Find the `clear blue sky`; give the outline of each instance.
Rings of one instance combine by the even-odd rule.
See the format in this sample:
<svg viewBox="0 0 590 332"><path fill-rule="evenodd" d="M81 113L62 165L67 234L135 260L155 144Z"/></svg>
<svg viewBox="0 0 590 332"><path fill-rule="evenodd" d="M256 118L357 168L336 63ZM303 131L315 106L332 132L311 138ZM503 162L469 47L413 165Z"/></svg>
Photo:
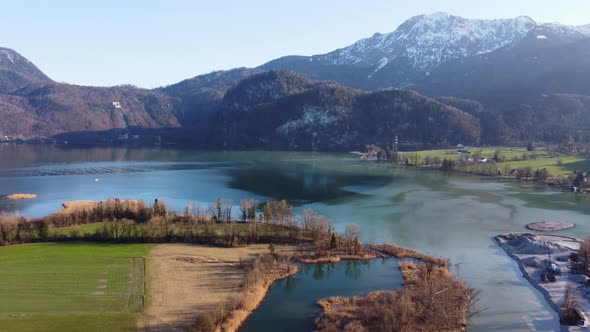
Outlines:
<svg viewBox="0 0 590 332"><path fill-rule="evenodd" d="M356 0L299 0L295 1L269 0L164 0L160 1L118 0L83 1L77 0L19 0L3 2L0 13L0 46L12 48L33 62L50 77L58 81L88 85L110 85L129 83L144 87L154 87L172 83L210 71L243 66L256 66L274 58L291 54L309 55L327 52L347 45L378 32L390 32L410 16L440 11L471 18L504 18L527 15L539 22L558 22L576 25L590 23L590 0Z"/></svg>

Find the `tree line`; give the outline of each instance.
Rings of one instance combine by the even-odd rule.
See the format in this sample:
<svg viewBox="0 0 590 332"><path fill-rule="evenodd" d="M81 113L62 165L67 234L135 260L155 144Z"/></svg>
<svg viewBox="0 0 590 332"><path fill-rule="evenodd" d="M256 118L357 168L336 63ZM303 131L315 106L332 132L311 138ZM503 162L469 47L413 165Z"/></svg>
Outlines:
<svg viewBox="0 0 590 332"><path fill-rule="evenodd" d="M89 207L66 209L47 217L33 219L4 213L0 215L0 245L34 242L53 241L86 240L106 242L182 242L206 244L230 247L255 243L270 243L315 244L319 251L341 248L351 252L358 251L360 228L349 225L343 235L336 234L331 221L309 209L304 210L301 216L296 216L292 205L283 200L279 201L270 201L260 204L255 199L241 199L239 206L235 207L232 200L220 198L207 206L199 204L188 203L181 214L169 209L165 202L156 198L150 206L141 200L124 200L114 198L94 203ZM100 223L91 231L85 230L82 225Z"/></svg>

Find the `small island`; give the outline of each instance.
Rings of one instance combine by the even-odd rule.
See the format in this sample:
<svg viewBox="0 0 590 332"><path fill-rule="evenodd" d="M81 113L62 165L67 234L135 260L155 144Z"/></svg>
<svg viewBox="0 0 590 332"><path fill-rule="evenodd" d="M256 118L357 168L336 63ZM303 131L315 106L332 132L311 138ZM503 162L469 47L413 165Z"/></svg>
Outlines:
<svg viewBox="0 0 590 332"><path fill-rule="evenodd" d="M12 194L1 196L0 197L1 200L28 200L37 198L37 196L36 194L24 193L16 193Z"/></svg>
<svg viewBox="0 0 590 332"><path fill-rule="evenodd" d="M535 222L527 224L526 228L530 230L542 232L549 232L568 229L574 228L575 224L567 222L553 221L538 221L540 222Z"/></svg>

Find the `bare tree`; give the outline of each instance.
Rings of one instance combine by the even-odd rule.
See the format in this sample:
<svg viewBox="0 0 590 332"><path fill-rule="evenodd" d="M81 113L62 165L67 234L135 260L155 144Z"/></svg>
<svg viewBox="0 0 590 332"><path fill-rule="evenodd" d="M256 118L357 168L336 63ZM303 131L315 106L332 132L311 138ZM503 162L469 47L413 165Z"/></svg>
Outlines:
<svg viewBox="0 0 590 332"><path fill-rule="evenodd" d="M583 264L584 272L587 275L590 259L590 237L585 239L584 240L581 244L579 250L578 248L578 253Z"/></svg>
<svg viewBox="0 0 590 332"><path fill-rule="evenodd" d="M241 199L240 202L240 214L241 220L242 222L246 222L248 218L249 211L250 209L251 203L249 199Z"/></svg>
<svg viewBox="0 0 590 332"><path fill-rule="evenodd" d="M579 300L575 293L575 288L569 282L566 286L563 299L561 305L562 310L560 319L563 324L570 325L574 325L578 323L578 318L577 310L579 306Z"/></svg>
<svg viewBox="0 0 590 332"><path fill-rule="evenodd" d="M223 209L222 210L223 215L222 216L222 220L224 220L227 222L231 222L232 220L232 216L233 200L229 199L223 199L222 202Z"/></svg>
<svg viewBox="0 0 590 332"><path fill-rule="evenodd" d="M344 238L347 244L350 253L351 252L357 252L358 250L359 239L361 234L361 230L359 226L355 224L350 224L346 226L344 233Z"/></svg>
<svg viewBox="0 0 590 332"><path fill-rule="evenodd" d="M308 231L310 231L311 235L315 240L320 239L329 234L333 226L332 222L328 220L324 217L315 213L312 209L307 209L303 211L303 228Z"/></svg>

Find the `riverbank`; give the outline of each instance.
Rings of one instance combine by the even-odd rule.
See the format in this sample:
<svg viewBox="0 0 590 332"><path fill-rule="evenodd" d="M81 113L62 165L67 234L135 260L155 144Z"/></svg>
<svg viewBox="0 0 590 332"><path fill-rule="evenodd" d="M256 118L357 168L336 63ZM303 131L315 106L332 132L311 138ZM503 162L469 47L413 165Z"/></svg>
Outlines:
<svg viewBox="0 0 590 332"><path fill-rule="evenodd" d="M507 147L503 146L479 148L457 147L457 149L425 150L409 152L397 152L387 151L373 146L367 154L376 157L360 159L388 161L397 164L434 169L461 174L469 174L492 177L500 179L511 179L537 182L570 191L586 193L590 192L590 155L589 151L575 152L567 152L561 151L556 147L543 147L530 151L523 147Z"/></svg>
<svg viewBox="0 0 590 332"><path fill-rule="evenodd" d="M294 275L299 271L297 264L316 264L320 262L339 262L345 260L365 260L379 258L395 257L394 251L403 257L422 258L429 262L442 262L446 267L446 260L421 254L415 251L391 245L361 245L356 254L336 249L318 254L315 246L291 246L277 245L272 247L273 255L269 245L252 245L244 247L222 248L185 244L160 244L153 248L148 258L149 294L148 305L140 322L141 330L148 331L189 330L226 332L237 331L262 302L271 286L278 280Z"/></svg>
<svg viewBox="0 0 590 332"><path fill-rule="evenodd" d="M158 244L151 247L147 260L147 304L141 317L138 322L138 328L143 331L214 331L235 331L258 305L274 281L297 272L296 266L286 266L280 263L262 266L260 256L268 255L268 246L258 245L235 248L224 248L187 244ZM277 252L283 253L292 252L295 248L287 246L277 246ZM256 273L260 273L260 278L253 278L254 265L258 265Z"/></svg>
<svg viewBox="0 0 590 332"><path fill-rule="evenodd" d="M183 215L169 210L163 202L156 200L150 207L143 201L114 198L100 202L80 201L63 203L63 209L45 218L31 219L0 218L0 237L5 245L32 242L88 240L110 243L155 243L147 260L147 306L137 326L143 331L207 331L236 332L251 313L255 311L275 281L297 273L298 267L294 263L304 264L394 257L421 260L424 267L448 270L448 260L424 255L416 251L391 245L365 245L359 241L361 230L357 225L348 225L343 235L334 232L331 222L310 210L305 211L300 222L293 216L293 208L284 201L264 203L264 214L257 218L252 200L245 200L239 205L243 212L241 221L232 218L228 208L231 204L221 199L217 201L219 215L195 213L188 208ZM437 284L437 273L425 275L424 280ZM412 304L421 302L420 295L409 299ZM81 234L81 226L87 227ZM408 283L408 288L422 288L412 286Z"/></svg>
<svg viewBox="0 0 590 332"><path fill-rule="evenodd" d="M576 246L570 237L545 236L528 233L509 233L493 237L498 244L510 257L516 261L523 275L532 286L539 290L551 307L562 317L564 310L563 306L566 293L571 292L578 302L577 308L584 319L584 324L571 326L561 325L561 331L590 331L590 299L588 295L590 291L590 287L585 276L571 272L570 254L575 253Z"/></svg>
<svg viewBox="0 0 590 332"><path fill-rule="evenodd" d="M267 293L269 289L275 281L285 278L297 273L300 268L288 262L281 262L276 260L271 256L260 256L254 262L249 270L246 274L243 290L243 296L236 306L231 310L227 319L219 326L215 327L215 332L233 332L237 331L251 314L257 309Z"/></svg>
<svg viewBox="0 0 590 332"><path fill-rule="evenodd" d="M317 331L323 332L340 331L399 331L403 332L416 331L420 332L435 331L465 331L467 326L470 313L471 305L477 296L476 292L450 273L446 265L440 266L430 263L403 261L398 265L404 280L404 287L397 290L386 290L373 292L365 296L345 297L332 297L321 299L317 302L322 309L321 315L315 319Z"/></svg>

